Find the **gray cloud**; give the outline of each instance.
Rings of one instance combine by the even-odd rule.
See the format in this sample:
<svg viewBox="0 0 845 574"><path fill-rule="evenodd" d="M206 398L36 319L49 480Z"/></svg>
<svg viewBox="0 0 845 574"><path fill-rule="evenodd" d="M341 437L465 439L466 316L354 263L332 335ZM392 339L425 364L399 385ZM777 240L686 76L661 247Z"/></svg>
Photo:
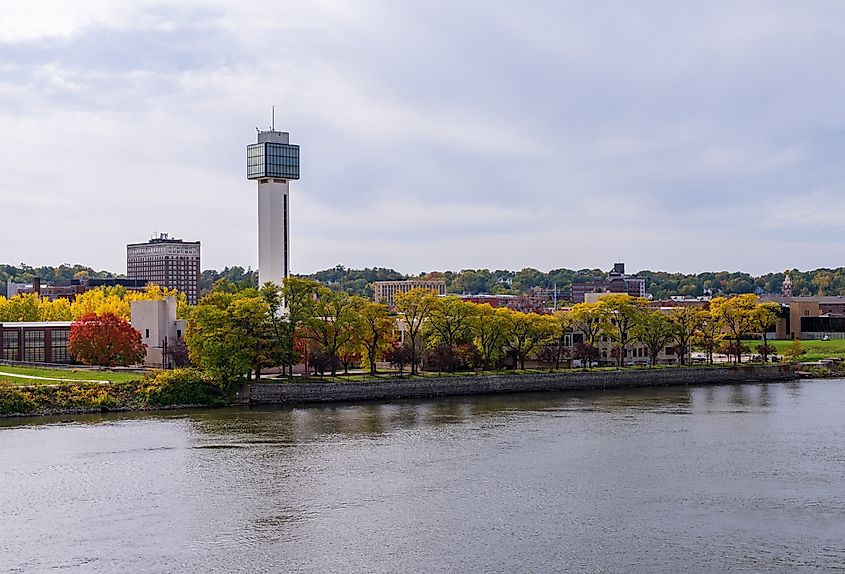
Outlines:
<svg viewBox="0 0 845 574"><path fill-rule="evenodd" d="M277 120L303 148L303 179L293 187L295 270L308 271L335 264L393 266L406 271L448 267L602 267L620 255L632 266L678 270L736 268L757 272L787 267L836 266L842 247L843 147L845 78L839 71L845 52L845 6L833 1L801 5L783 1L694 3L536 2L525 5L494 1L380 3L362 0L355 2L292 3L143 5L110 24L94 20L66 35L0 43L0 114L7 137L0 141L0 192L4 224L21 235L34 208L46 229L26 244L0 246L0 260L53 263L68 259L122 270L124 244L159 229L202 241L208 266L255 263L254 188L243 179L243 148L269 120L269 105L277 105ZM94 204L100 218L119 221L93 236L64 241ZM44 141L59 141L46 166L35 158Z"/></svg>

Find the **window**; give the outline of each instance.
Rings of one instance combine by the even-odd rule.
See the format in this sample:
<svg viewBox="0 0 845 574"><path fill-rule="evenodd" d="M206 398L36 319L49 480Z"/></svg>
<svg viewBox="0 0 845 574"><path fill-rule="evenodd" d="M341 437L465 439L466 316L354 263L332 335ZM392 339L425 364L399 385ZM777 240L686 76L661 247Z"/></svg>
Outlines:
<svg viewBox="0 0 845 574"><path fill-rule="evenodd" d="M2 358L5 360L14 361L18 360L18 339L19 335L17 330L13 331L7 330L3 332L2 347Z"/></svg>
<svg viewBox="0 0 845 574"><path fill-rule="evenodd" d="M149 339L150 335L149 329L145 329L145 338Z"/></svg>
<svg viewBox="0 0 845 574"><path fill-rule="evenodd" d="M45 344L44 331L39 329L40 330L29 330L24 332L24 339L25 343L24 348L24 361L31 362L44 362L45 358Z"/></svg>

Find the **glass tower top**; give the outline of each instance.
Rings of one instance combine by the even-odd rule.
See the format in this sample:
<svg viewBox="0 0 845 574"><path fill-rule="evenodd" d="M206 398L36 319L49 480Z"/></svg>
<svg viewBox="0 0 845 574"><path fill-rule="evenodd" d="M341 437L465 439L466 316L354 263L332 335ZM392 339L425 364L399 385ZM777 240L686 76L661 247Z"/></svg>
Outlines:
<svg viewBox="0 0 845 574"><path fill-rule="evenodd" d="M299 179L299 145L269 142L262 142L247 146L247 179L253 179L266 178Z"/></svg>

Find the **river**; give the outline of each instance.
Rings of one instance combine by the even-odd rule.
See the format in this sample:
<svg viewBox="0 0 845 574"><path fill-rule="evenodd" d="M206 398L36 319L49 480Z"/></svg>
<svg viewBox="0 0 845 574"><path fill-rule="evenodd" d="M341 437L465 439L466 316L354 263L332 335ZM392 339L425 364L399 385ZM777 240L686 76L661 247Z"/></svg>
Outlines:
<svg viewBox="0 0 845 574"><path fill-rule="evenodd" d="M808 380L794 383L492 396L259 410L237 409L0 420L0 572L191 572L403 572L646 572L845 572L845 380Z"/></svg>

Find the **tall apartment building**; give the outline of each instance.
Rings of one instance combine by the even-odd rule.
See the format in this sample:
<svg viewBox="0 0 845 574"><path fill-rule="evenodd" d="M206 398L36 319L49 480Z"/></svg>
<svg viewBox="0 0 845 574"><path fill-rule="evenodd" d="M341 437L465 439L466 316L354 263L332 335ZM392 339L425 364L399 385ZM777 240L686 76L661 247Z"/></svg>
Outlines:
<svg viewBox="0 0 845 574"><path fill-rule="evenodd" d="M167 288L174 288L186 294L189 303L196 304L199 297L198 288L201 270L201 255L200 242L186 242L180 239L169 238L167 234L162 234L146 243L127 244L127 276L131 279L138 279Z"/></svg>
<svg viewBox="0 0 845 574"><path fill-rule="evenodd" d="M373 283L374 287L374 298L376 303L381 303L386 304L391 307L395 304L395 297L396 293L406 293L413 289L419 288L431 290L439 295L445 295L446 289L445 281L439 280L402 280L400 281L377 281Z"/></svg>

